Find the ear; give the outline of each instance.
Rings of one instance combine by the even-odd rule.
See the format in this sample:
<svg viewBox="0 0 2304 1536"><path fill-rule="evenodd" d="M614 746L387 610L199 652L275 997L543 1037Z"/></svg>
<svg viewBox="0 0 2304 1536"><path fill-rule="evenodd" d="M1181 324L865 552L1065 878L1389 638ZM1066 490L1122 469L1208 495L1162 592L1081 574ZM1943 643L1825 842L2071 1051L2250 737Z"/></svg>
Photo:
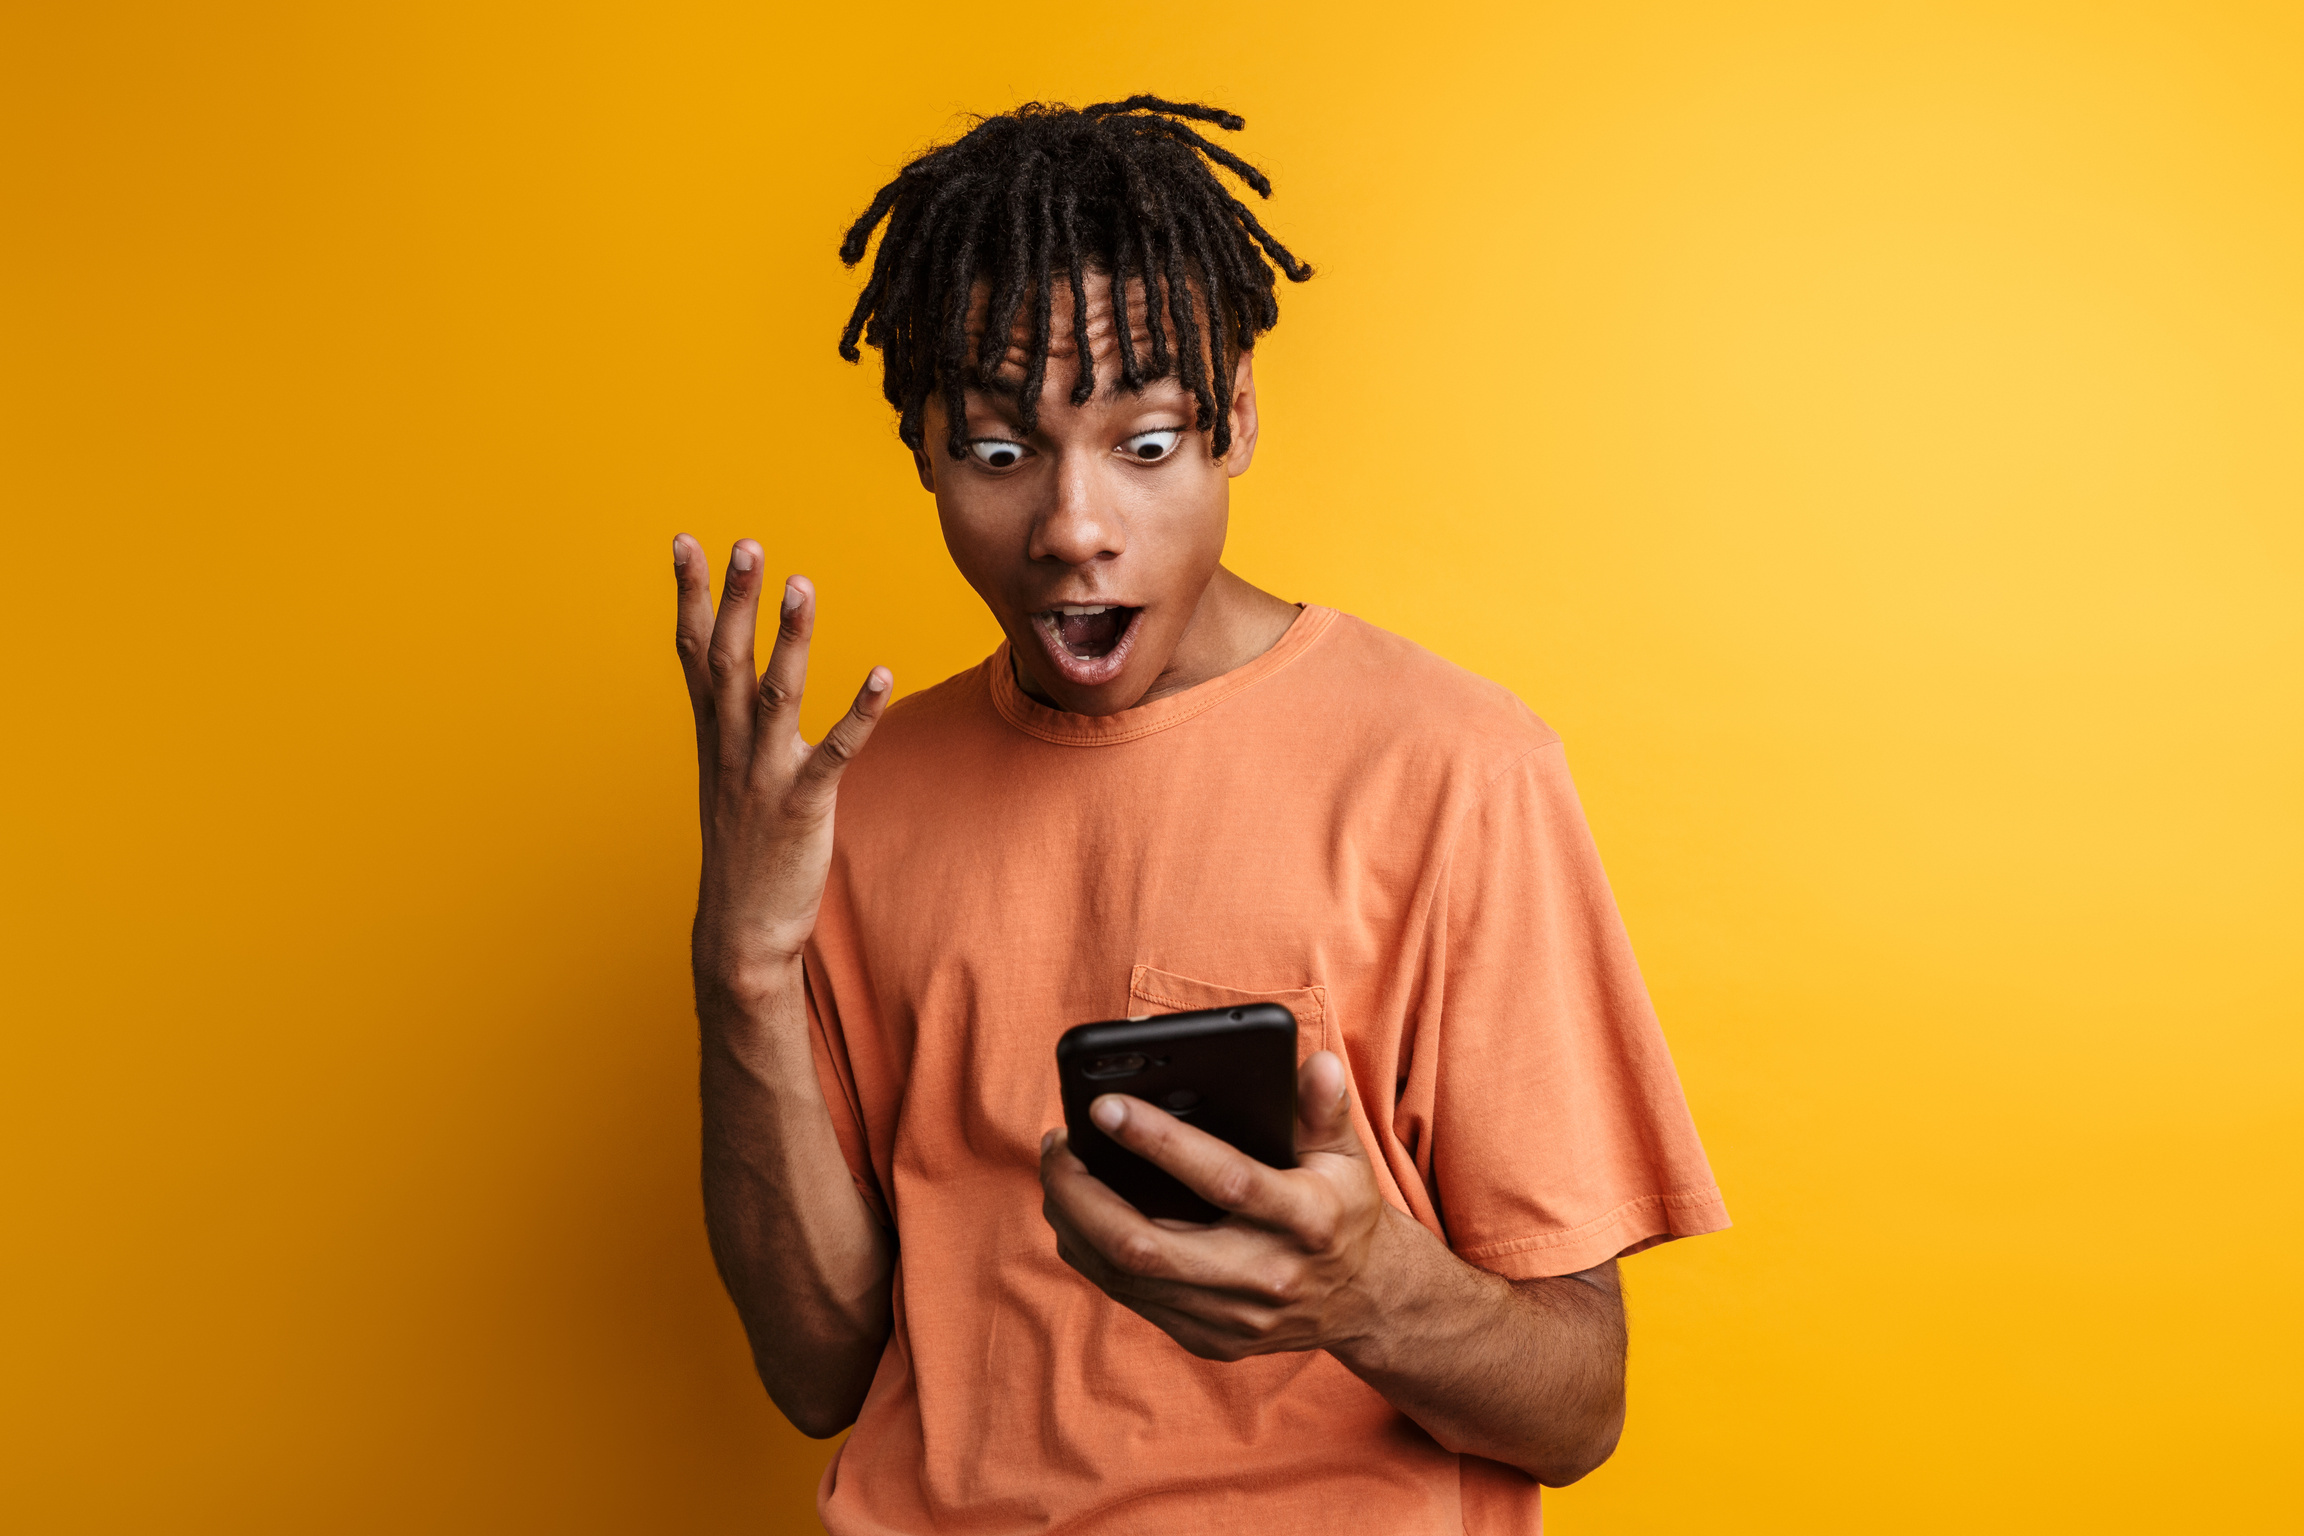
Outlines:
<svg viewBox="0 0 2304 1536"><path fill-rule="evenodd" d="M933 495L936 490L934 452L930 445L942 445L946 439L948 428L948 415L939 391L931 389L924 405L921 424L921 445L911 449L917 475L923 489Z"/></svg>
<svg viewBox="0 0 2304 1536"><path fill-rule="evenodd" d="M1252 353L1243 350L1236 365L1229 408L1231 442L1224 461L1228 477L1237 477L1247 471L1253 459L1258 437L1258 417Z"/></svg>

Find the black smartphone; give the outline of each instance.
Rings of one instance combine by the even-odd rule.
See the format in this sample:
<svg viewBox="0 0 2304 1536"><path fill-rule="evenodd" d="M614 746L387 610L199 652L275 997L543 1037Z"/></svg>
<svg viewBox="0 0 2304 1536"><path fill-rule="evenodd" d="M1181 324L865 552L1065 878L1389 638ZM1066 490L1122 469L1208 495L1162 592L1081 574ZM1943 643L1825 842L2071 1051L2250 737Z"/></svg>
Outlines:
<svg viewBox="0 0 2304 1536"><path fill-rule="evenodd" d="M1297 1024L1291 1011L1276 1003L1083 1024L1067 1030L1057 1044L1056 1057L1070 1147L1094 1175L1147 1216L1213 1223L1225 1214L1165 1171L1112 1141L1089 1119L1088 1108L1104 1092L1122 1092L1155 1105L1271 1167L1293 1169Z"/></svg>

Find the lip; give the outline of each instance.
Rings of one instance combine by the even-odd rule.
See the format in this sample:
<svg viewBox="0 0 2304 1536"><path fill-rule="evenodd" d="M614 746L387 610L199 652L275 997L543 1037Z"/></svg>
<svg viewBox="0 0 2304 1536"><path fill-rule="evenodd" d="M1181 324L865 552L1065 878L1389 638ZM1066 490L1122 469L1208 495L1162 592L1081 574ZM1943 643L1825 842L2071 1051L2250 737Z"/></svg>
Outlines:
<svg viewBox="0 0 2304 1536"><path fill-rule="evenodd" d="M1072 654L1058 638L1053 621L1055 610L1068 604L1056 604L1029 615L1029 622L1056 671L1070 685L1083 688L1100 687L1115 680L1125 668L1142 625L1145 610L1142 606L1123 603L1097 605L1127 608L1130 612L1129 622L1112 649L1103 656L1083 658Z"/></svg>

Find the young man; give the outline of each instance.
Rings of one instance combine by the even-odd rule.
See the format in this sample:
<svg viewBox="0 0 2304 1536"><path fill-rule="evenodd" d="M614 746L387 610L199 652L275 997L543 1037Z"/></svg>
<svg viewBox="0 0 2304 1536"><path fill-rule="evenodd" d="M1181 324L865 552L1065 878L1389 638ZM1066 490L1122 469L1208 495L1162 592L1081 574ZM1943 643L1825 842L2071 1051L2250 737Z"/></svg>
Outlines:
<svg viewBox="0 0 2304 1536"><path fill-rule="evenodd" d="M1623 1424L1624 1325L1614 1261L1641 1246L1727 1224L1552 733L1507 693L1357 619L1267 594L1221 566L1230 479L1248 470L1259 434L1251 345L1277 321L1273 271L1310 275L1216 179L1210 161L1267 196L1264 178L1185 124L1242 125L1221 111L1141 97L1082 110L1024 107L921 157L879 194L842 247L852 265L888 220L842 352L870 343L953 558L1008 637L989 661L891 709L885 668L813 749L795 733L815 598L803 577L782 584L774 648L756 685L752 642L766 571L758 544L738 543L715 615L703 550L677 539L678 639L699 726L704 868L693 950L703 1044L704 1184L712 1245L773 1400L810 1435L854 1428L822 1484L830 1531L1536 1531L1539 1484L1572 1482L1608 1456ZM1125 1094L1097 1101L1097 1124L1233 1214L1213 1227L1147 1221L1091 1176L1065 1145L1052 1046L1070 1024L1254 1000L1284 1002L1299 1020L1299 1168L1275 1171Z"/></svg>

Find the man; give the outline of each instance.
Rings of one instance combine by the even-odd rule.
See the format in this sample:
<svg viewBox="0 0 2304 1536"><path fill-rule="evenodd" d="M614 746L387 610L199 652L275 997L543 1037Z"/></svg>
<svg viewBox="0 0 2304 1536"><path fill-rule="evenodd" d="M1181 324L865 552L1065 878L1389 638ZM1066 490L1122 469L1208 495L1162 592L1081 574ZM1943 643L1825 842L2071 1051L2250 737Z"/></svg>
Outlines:
<svg viewBox="0 0 2304 1536"><path fill-rule="evenodd" d="M775 647L755 685L752 639L766 571L759 545L738 543L715 615L702 549L677 539L678 637L699 725L704 857L695 935L709 1233L771 1396L809 1434L854 1427L821 1488L831 1531L1535 1531L1539 1484L1572 1482L1610 1454L1624 1419L1619 1255L1727 1224L1552 733L1506 692L1335 610L1285 603L1221 567L1230 480L1248 469L1259 436L1251 347L1278 320L1273 271L1311 275L1215 177L1211 161L1268 196L1262 176L1185 125L1242 126L1217 110L1142 97L1080 110L1024 107L921 157L879 194L842 247L852 265L888 220L842 352L870 343L953 558L1008 637L992 659L891 709L885 668L812 750L795 733L815 596L803 577L782 585ZM1097 1124L1232 1213L1213 1227L1147 1221L1091 1176L1065 1145L1052 1047L1070 1024L1254 1000L1284 1002L1299 1020L1299 1168L1273 1170L1125 1094L1096 1101Z"/></svg>

